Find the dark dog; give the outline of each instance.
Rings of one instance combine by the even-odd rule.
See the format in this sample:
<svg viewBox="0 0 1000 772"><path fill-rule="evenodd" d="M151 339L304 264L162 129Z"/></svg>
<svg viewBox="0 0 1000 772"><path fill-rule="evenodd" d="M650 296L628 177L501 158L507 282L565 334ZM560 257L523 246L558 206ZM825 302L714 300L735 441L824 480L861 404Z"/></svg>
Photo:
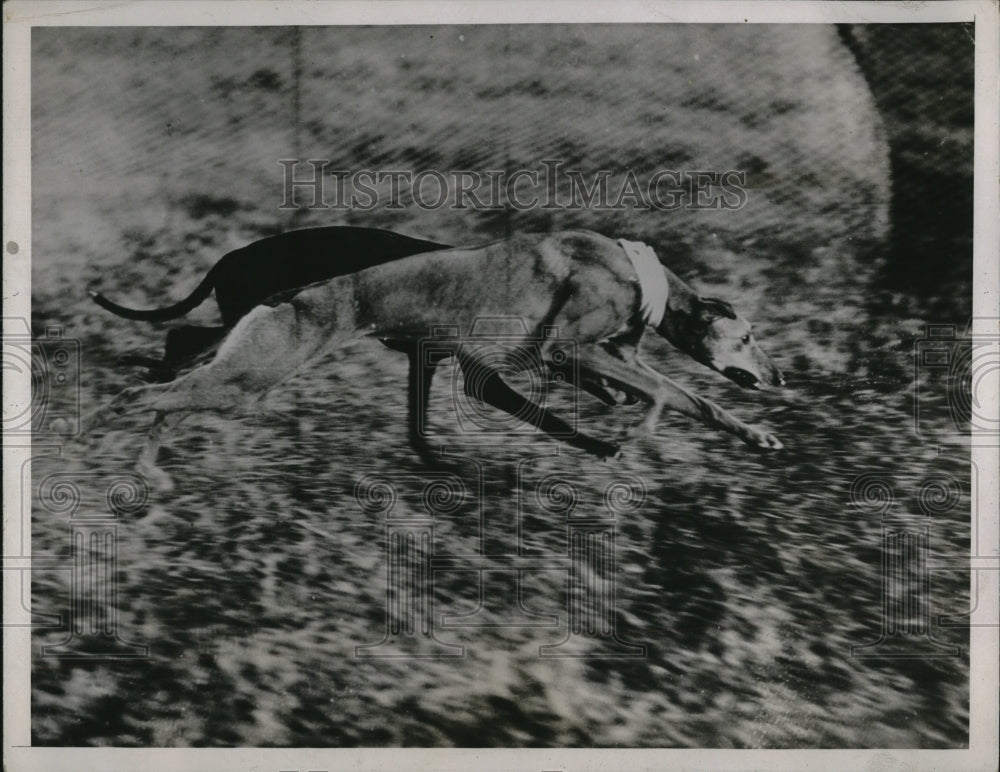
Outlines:
<svg viewBox="0 0 1000 772"><path fill-rule="evenodd" d="M96 293L91 295L97 304L118 316L139 321L162 322L183 316L205 301L214 290L222 322L220 327L183 326L168 331L163 360L132 355L121 357L119 363L150 368L150 380L162 382L172 380L179 369L219 342L234 325L254 307L273 297L286 298L287 293L311 284L358 271L414 254L448 248L449 246L378 229L346 226L336 226L297 230L265 238L226 254L216 263L190 295L174 305L153 310L136 310L119 305Z"/></svg>
<svg viewBox="0 0 1000 772"><path fill-rule="evenodd" d="M425 402L414 395L427 392L430 383L413 383L413 378L432 371L415 365L414 349L436 325L456 324L463 329L483 317L518 319L524 331L520 339L508 337L505 362L459 340L440 344L441 357L456 356L470 396L529 421L540 430L601 458L616 455L619 445L578 432L564 420L512 390L501 374L523 368L533 356L554 375L607 401L608 386L647 401L650 410L637 429L651 432L666 407L738 436L747 443L766 450L783 447L775 435L748 426L708 400L692 394L638 359L638 344L647 326L690 356L745 388L757 389L785 383L781 373L755 343L751 324L724 301L702 297L660 263L647 246L613 241L595 233L582 231L524 235L478 247L453 249L413 256L311 286L278 305L257 307L236 325L211 362L170 384L129 388L95 416L97 423L148 397L156 416L140 466L167 488L170 483L155 465L156 452L166 417L200 411L239 412L324 350L369 336L386 339L411 355L410 411L411 439ZM575 344L569 352L544 333L552 329Z"/></svg>

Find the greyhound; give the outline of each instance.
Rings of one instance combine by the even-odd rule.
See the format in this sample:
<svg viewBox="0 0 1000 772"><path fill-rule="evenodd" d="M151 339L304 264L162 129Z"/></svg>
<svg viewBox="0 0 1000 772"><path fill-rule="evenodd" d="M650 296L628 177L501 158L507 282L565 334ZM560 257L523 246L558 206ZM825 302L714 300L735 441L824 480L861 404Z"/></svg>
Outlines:
<svg viewBox="0 0 1000 772"><path fill-rule="evenodd" d="M131 355L119 358L121 364L135 365L150 368L150 380L162 382L172 380L179 369L219 342L246 313L269 298L321 281L422 252L446 249L449 245L413 238L385 230L346 226L334 226L296 230L264 238L226 254L213 266L192 293L179 302L164 308L141 310L124 307L97 293L90 293L97 304L116 315L133 320L159 322L178 318L201 304L214 291L222 322L220 327L183 326L168 331L163 360ZM411 355L411 367L416 365ZM390 343L390 347L403 350Z"/></svg>
<svg viewBox="0 0 1000 772"><path fill-rule="evenodd" d="M755 342L751 324L723 300L702 297L660 263L648 247L645 261L635 259L628 246L590 231L565 231L546 234L525 234L479 246L421 253L307 287L285 301L252 309L226 337L213 360L173 382L127 388L92 419L96 426L144 399L156 415L139 466L168 487L169 483L154 463L167 418L202 411L222 413L248 412L254 401L325 350L371 336L414 346L427 339L429 330L443 324L469 325L476 318L499 317L520 319L524 332L519 338L505 337L507 357L464 345L462 338L435 340L436 351L456 357L471 396L507 412L525 417L538 429L600 458L617 457L621 446L574 430L564 419L522 397L503 380L502 372L525 368L523 352L532 350L551 373L611 403L608 386L648 403L648 413L626 437L652 432L665 407L733 434L754 447L776 451L783 446L773 434L746 425L709 400L692 394L639 359L637 346L647 326L692 358L749 390L784 385L784 377ZM551 329L575 345L556 351ZM411 395L411 425L426 408L426 400L416 406Z"/></svg>

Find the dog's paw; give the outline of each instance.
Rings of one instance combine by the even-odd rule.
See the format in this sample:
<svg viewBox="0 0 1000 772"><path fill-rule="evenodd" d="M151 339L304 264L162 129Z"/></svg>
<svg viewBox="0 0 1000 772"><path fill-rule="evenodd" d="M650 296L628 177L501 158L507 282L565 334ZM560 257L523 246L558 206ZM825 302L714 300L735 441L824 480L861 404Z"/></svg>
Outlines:
<svg viewBox="0 0 1000 772"><path fill-rule="evenodd" d="M780 450L784 447L780 440L773 434L765 432L755 432L748 442L754 446L762 450Z"/></svg>

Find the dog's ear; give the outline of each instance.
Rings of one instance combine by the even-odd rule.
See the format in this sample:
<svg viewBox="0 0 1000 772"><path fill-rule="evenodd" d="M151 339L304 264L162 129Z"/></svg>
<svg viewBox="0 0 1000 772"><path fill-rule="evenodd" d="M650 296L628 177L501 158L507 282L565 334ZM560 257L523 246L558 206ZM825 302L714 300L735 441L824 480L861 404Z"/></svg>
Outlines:
<svg viewBox="0 0 1000 772"><path fill-rule="evenodd" d="M706 324L717 318L722 318L737 319L736 313L732 306L727 302L718 298L698 297L698 314Z"/></svg>

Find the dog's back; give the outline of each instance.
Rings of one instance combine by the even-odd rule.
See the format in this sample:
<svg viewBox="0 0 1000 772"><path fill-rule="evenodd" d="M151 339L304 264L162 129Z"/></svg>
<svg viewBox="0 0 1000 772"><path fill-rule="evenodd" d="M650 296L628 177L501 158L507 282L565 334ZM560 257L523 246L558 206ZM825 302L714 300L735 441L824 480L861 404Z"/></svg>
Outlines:
<svg viewBox="0 0 1000 772"><path fill-rule="evenodd" d="M638 305L637 287L624 251L613 241L590 231L569 231L555 233L523 234L481 245L433 251L372 267L349 277L357 313L356 328L376 337L392 339L418 339L434 326L457 326L467 335L477 320L486 317L518 317L532 336L568 307L580 307L573 312L578 332L596 339L616 332L620 314L630 315ZM300 292L291 304L317 318L336 311L334 298L345 291L346 278L338 277Z"/></svg>
<svg viewBox="0 0 1000 772"><path fill-rule="evenodd" d="M379 229L348 226L330 226L291 231L262 239L226 254L211 270L217 298L224 325L231 326L254 307L275 294L303 287L338 276L352 273L404 257L429 251L447 249L446 245Z"/></svg>

